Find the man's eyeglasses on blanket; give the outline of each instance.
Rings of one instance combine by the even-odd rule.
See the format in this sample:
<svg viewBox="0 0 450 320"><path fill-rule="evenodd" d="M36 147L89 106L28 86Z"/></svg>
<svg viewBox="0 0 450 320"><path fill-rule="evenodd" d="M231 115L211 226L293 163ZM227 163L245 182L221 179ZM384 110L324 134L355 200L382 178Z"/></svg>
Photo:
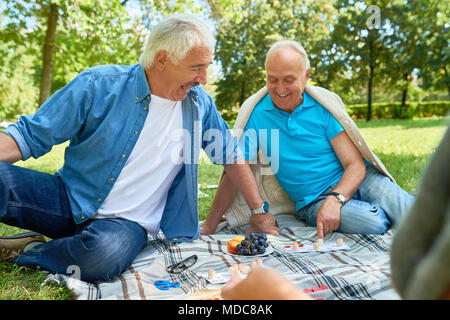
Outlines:
<svg viewBox="0 0 450 320"><path fill-rule="evenodd" d="M197 255L193 255L185 259L180 262L168 266L166 270L170 273L180 273L193 265L197 262Z"/></svg>

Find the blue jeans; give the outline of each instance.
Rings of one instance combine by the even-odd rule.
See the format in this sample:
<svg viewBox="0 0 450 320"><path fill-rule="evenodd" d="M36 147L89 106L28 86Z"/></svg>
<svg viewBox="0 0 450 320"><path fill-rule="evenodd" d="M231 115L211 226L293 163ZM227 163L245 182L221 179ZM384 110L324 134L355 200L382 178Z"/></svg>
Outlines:
<svg viewBox="0 0 450 320"><path fill-rule="evenodd" d="M383 234L398 223L413 205L415 198L402 189L388 178L376 170L373 166L369 166L365 177L357 191L349 201L344 204L341 209L340 224L337 232L346 233L373 234ZM328 193L336 187L337 183L332 185L310 204L297 211L296 216L303 220L309 225L316 226L317 213Z"/></svg>
<svg viewBox="0 0 450 320"><path fill-rule="evenodd" d="M52 273L69 274L76 272L82 281L110 281L128 268L137 255L147 243L147 231L137 223L124 219L117 218L105 219L92 219L82 224L76 224L73 218L63 182L59 176L23 168L6 163L0 161L0 222L13 226L41 233L54 240L39 245L16 257L13 262L18 265L32 267L39 267Z"/></svg>

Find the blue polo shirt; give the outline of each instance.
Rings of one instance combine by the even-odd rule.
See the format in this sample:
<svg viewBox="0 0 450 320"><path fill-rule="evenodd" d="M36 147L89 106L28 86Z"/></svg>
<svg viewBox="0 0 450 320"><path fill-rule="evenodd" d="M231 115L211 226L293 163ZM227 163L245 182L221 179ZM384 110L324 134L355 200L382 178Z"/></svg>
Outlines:
<svg viewBox="0 0 450 320"><path fill-rule="evenodd" d="M261 148L269 163L280 185L283 189L296 204L296 210L303 208L333 184L339 181L344 171L343 167L329 142L344 130L340 123L334 118L330 112L304 91L303 96L303 104L297 107L291 114L276 108L268 94L256 105L248 121L240 141L241 147L245 154L245 158L251 162L256 161L257 149Z"/></svg>

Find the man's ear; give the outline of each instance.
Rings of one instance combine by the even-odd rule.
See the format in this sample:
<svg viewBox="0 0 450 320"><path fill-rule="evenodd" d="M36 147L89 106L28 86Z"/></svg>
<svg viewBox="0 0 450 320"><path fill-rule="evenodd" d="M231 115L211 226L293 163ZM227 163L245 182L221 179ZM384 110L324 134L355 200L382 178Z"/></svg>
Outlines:
<svg viewBox="0 0 450 320"><path fill-rule="evenodd" d="M305 74L306 80L309 80L311 72L311 69L307 69L306 72L306 76Z"/></svg>
<svg viewBox="0 0 450 320"><path fill-rule="evenodd" d="M157 68L158 70L163 71L165 68L169 59L167 51L161 50L155 54L154 62L153 66Z"/></svg>

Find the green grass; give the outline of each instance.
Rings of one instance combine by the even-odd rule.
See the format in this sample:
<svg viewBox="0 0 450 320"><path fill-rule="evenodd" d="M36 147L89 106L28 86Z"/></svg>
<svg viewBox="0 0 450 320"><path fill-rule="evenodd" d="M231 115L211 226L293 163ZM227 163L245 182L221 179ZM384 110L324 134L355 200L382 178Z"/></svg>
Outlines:
<svg viewBox="0 0 450 320"><path fill-rule="evenodd" d="M450 118L426 118L414 120L374 120L369 123L357 120L357 124L369 145L382 161L401 187L410 192L414 192L418 186L423 172L428 163L431 156L443 137ZM66 287L53 284L40 285L47 275L40 272L21 267L12 266L4 263L0 263L0 300L16 299L46 299L50 300L65 299L73 299L72 293ZM199 188L206 196L199 197L199 217L202 221L206 217L216 190L207 186L217 185L222 170L221 166L212 165L206 155L202 152L199 169ZM49 173L53 173L62 166L66 144L53 147L51 152L37 160L31 159L25 162L19 161L17 165ZM0 224L0 235L10 235L22 232L24 230Z"/></svg>

